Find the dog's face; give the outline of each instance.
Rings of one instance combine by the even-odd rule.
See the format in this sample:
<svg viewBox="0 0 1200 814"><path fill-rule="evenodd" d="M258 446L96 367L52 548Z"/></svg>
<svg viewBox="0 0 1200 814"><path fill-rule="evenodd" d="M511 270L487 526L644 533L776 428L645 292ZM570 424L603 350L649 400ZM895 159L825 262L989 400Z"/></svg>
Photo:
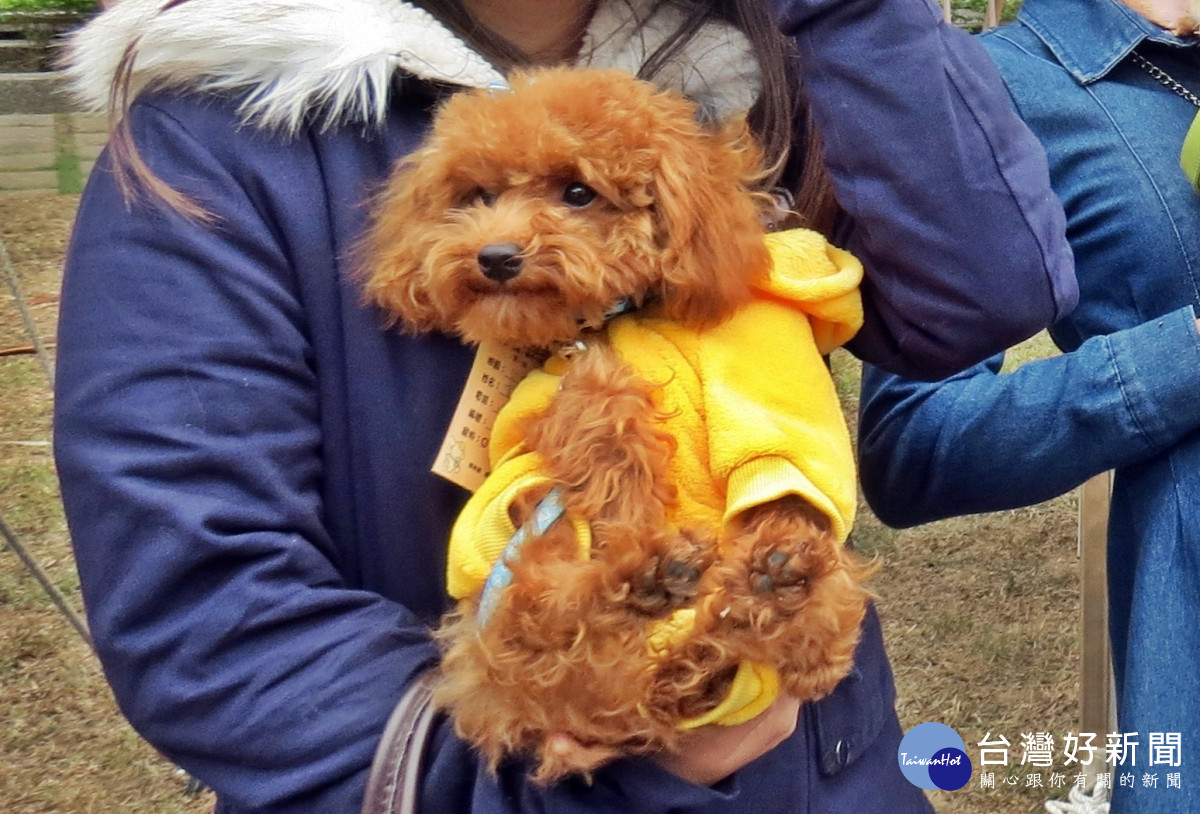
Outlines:
<svg viewBox="0 0 1200 814"><path fill-rule="evenodd" d="M661 301L666 316L699 325L718 321L749 297L749 284L768 264L755 200L748 191L759 169L759 153L742 127L713 132L696 122L692 104L617 71L550 69L513 78L512 91L475 91L456 94L439 113L427 143L399 167L382 198L365 245L366 294L410 331L441 330L474 342L491 339L518 346L547 347L576 338L583 327L600 325L607 310L624 299Z"/></svg>

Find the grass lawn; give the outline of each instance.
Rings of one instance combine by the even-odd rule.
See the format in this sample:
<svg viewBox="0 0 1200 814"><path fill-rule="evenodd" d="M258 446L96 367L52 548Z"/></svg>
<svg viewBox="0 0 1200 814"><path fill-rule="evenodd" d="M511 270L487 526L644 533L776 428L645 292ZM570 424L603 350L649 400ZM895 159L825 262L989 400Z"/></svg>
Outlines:
<svg viewBox="0 0 1200 814"><path fill-rule="evenodd" d="M7 546L0 546L0 709L0 810L8 814L151 814L196 814L212 810L212 796L185 797L186 780L129 729L117 710L92 653ZM20 351L31 343L6 285L0 287L0 355L0 426L0 515L75 609L81 609L77 580L60 507L49 442L51 400L45 375L34 356ZM61 259L78 196L47 194L0 197L0 237L6 246L39 333L48 344L53 342Z"/></svg>
<svg viewBox="0 0 1200 814"><path fill-rule="evenodd" d="M97 9L98 5L94 0L0 0L0 13L7 12L75 11L91 12Z"/></svg>

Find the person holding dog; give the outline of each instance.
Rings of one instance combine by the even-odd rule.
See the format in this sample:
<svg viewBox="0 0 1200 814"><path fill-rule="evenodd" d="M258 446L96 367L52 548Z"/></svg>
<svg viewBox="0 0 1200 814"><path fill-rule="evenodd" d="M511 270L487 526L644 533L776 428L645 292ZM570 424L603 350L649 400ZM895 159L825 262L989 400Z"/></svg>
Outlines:
<svg viewBox="0 0 1200 814"><path fill-rule="evenodd" d="M1188 746L1200 739L1200 634L1192 621L1200 604L1197 524L1200 489L1200 341L1195 264L1200 251L1200 203L1187 147L1200 103L1196 4L1174 0L1025 0L1014 24L983 36L1021 113L1046 146L1055 190L1063 201L1081 287L1080 307L1049 330L1064 355L1028 363L1011 373L1001 373L1002 355L937 384L920 383L869 367L864 374L860 440L861 475L866 496L884 522L903 527L953 515L1008 509L1054 498L1106 470L1115 470L1108 534L1109 625L1116 681L1118 731L1139 734L1139 765L1150 756L1149 733L1175 733L1181 736L1184 781L1179 789L1118 786L1113 789L1112 812L1145 814L1200 810L1200 788L1188 781Z"/></svg>
<svg viewBox="0 0 1200 814"><path fill-rule="evenodd" d="M467 374L472 352L448 336L406 337L387 331L354 282L352 254L367 222L369 197L420 140L438 101L459 87L488 87L517 66L559 62L624 68L691 96L713 121L747 112L776 177L766 182L794 190L799 212L865 263L865 325L851 345L859 355L895 371L930 378L952 372L1032 333L1069 311L1076 294L1060 211L1049 192L1043 157L996 84L986 55L924 0L626 1L579 2L328 0L124 0L96 18L71 44L72 74L81 96L111 109L114 134L83 195L66 265L58 349L56 457L93 637L118 701L132 723L159 750L216 790L221 813L359 811L386 721L417 675L438 659L428 631L446 608L446 538L466 493L428 472ZM593 776L540 787L516 764L492 774L443 722L432 730L419 797L422 812L928 812L924 797L897 770L899 724L877 616L870 612L851 673L826 699L803 707L785 696L746 725L702 728L676 753L612 762Z"/></svg>

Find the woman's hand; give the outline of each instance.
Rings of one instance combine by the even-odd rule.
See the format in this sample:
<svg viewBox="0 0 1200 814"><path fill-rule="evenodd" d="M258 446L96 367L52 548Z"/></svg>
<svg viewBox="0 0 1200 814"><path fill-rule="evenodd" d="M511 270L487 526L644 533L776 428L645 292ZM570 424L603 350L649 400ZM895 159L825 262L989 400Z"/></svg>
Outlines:
<svg viewBox="0 0 1200 814"><path fill-rule="evenodd" d="M793 697L782 695L759 716L745 723L734 726L709 725L696 730L683 737L678 751L659 753L651 758L660 766L681 778L701 786L710 786L764 755L792 735L798 723L800 702Z"/></svg>

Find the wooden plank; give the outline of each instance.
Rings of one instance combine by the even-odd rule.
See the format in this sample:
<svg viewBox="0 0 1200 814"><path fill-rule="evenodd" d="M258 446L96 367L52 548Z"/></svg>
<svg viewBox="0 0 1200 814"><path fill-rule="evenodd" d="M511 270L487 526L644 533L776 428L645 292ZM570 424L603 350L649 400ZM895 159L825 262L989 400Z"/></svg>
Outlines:
<svg viewBox="0 0 1200 814"><path fill-rule="evenodd" d="M1108 627L1108 612L1106 568L1107 529L1113 473L1106 472L1092 478L1080 487L1078 544L1081 563L1081 671L1080 732L1096 732L1095 744L1103 748L1106 733L1115 731L1115 701ZM1090 785L1104 765L1102 758L1084 769Z"/></svg>
<svg viewBox="0 0 1200 814"><path fill-rule="evenodd" d="M984 30L999 26L1004 0L988 0L986 7L983 26Z"/></svg>

